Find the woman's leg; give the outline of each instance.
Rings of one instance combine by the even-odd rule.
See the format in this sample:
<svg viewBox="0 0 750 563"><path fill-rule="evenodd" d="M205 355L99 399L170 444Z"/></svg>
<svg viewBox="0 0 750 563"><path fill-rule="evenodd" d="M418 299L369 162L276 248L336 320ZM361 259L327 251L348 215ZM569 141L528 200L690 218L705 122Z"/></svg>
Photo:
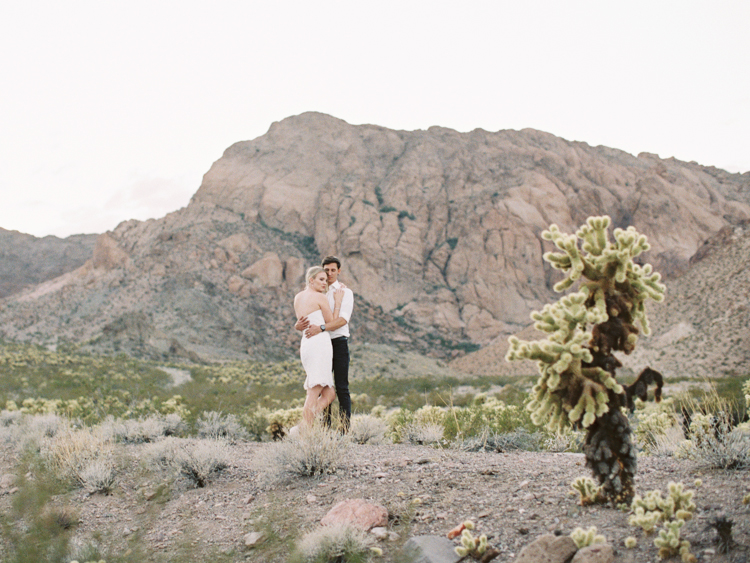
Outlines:
<svg viewBox="0 0 750 563"><path fill-rule="evenodd" d="M335 389L332 387L318 385L307 390L307 394L303 410L303 419L306 425L310 426L318 413L331 404L335 397Z"/></svg>

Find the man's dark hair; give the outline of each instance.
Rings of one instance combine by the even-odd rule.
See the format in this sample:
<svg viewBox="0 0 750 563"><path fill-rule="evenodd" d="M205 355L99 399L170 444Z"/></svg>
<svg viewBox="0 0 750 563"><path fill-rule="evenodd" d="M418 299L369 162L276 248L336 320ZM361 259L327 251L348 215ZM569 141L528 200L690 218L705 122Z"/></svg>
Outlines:
<svg viewBox="0 0 750 563"><path fill-rule="evenodd" d="M323 267L328 264L334 263L337 265L337 269L341 269L341 262L337 257L333 256L328 256L323 259L322 264Z"/></svg>

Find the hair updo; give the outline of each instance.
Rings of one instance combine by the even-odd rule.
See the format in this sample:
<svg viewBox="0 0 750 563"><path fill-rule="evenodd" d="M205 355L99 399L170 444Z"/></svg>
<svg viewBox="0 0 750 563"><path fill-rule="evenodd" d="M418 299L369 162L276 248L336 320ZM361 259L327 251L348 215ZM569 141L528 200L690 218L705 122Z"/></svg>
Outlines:
<svg viewBox="0 0 750 563"><path fill-rule="evenodd" d="M320 273L326 271L320 266L313 266L307 270L305 278L306 282L306 286L309 287L310 285L310 281Z"/></svg>

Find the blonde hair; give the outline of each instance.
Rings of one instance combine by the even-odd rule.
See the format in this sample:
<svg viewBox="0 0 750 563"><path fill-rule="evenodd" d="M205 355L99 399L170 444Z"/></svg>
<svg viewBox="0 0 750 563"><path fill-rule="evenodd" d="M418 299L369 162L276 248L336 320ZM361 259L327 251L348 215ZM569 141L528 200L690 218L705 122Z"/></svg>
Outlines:
<svg viewBox="0 0 750 563"><path fill-rule="evenodd" d="M306 286L309 287L310 285L310 280L312 279L320 273L326 271L320 266L313 266L307 270L305 278L306 282Z"/></svg>

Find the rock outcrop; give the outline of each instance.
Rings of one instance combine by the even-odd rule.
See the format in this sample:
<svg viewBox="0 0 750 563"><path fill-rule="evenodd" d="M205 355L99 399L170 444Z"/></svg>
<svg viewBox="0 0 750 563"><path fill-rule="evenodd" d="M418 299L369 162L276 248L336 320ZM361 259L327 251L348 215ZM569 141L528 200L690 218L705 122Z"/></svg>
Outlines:
<svg viewBox="0 0 750 563"><path fill-rule="evenodd" d="M461 133L435 126L426 131L394 131L371 125L353 126L327 115L308 113L273 124L266 136L233 145L209 170L189 206L157 220L124 222L97 242L97 254L88 266L10 299L0 314L0 336L39 340L60 338L86 342L98 349L162 356L178 349L201 359L238 357L273 358L295 355L298 343L291 303L306 268L328 253L343 258L343 280L357 293L357 303L352 325L354 341L393 344L424 353L452 357L506 337L529 324L529 312L552 300L555 275L541 259L547 248L538 235L553 222L570 232L591 215L610 214L616 227L633 225L653 243L648 259L662 272L672 277L688 270L691 258L709 236L750 218L750 174L741 175L646 154L636 157L618 150L567 141L535 130ZM115 330L118 340L108 340L102 328L135 312L155 338ZM168 349L148 342L174 342Z"/></svg>
<svg viewBox="0 0 750 563"><path fill-rule="evenodd" d="M78 268L91 258L97 235L75 235L62 239L52 236L40 238L25 234L0 228L0 299L29 287L57 277Z"/></svg>

